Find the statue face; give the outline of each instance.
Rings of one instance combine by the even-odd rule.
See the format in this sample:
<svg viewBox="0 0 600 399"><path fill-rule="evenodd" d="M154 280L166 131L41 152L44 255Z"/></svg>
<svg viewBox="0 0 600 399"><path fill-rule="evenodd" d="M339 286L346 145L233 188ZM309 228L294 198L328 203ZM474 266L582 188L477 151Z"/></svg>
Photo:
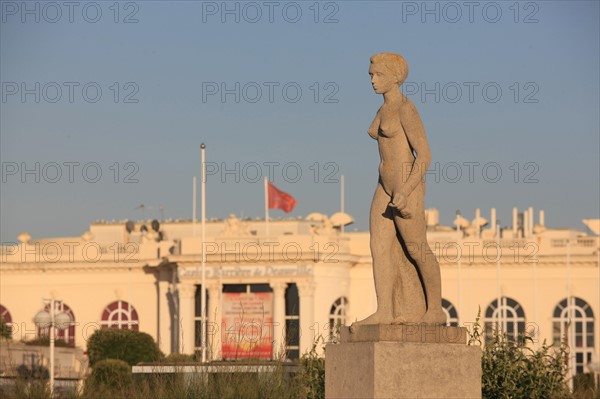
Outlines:
<svg viewBox="0 0 600 399"><path fill-rule="evenodd" d="M395 78L385 66L380 63L371 63L369 70L369 74L371 77L371 81L374 91L378 94L382 94L386 93L395 88L397 88L398 84Z"/></svg>

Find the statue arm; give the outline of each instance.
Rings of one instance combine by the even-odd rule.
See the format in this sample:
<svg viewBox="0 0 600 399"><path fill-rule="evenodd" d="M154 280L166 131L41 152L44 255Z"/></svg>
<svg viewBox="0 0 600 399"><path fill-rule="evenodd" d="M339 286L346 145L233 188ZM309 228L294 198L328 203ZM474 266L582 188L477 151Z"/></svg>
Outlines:
<svg viewBox="0 0 600 399"><path fill-rule="evenodd" d="M403 196L408 197L422 180L431 163L431 154L423 124L414 104L411 101L403 105L400 111L401 123L410 146L415 156L415 159L411 166L409 173L403 173L401 178L405 180L401 186Z"/></svg>

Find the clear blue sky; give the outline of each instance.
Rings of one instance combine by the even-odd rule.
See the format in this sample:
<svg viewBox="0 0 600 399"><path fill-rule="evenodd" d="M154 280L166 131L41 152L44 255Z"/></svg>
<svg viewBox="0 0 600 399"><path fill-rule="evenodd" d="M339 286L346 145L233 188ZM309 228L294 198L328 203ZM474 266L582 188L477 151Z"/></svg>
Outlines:
<svg viewBox="0 0 600 399"><path fill-rule="evenodd" d="M258 163L262 177L274 161L274 183L299 201L291 216L304 216L313 211L331 214L339 210L339 184L333 182L343 173L346 183L346 211L355 217L358 229L368 229L368 209L377 178L378 146L365 133L382 99L373 93L367 72L371 55L384 51L401 53L409 62L408 90L422 117L438 171L428 179L426 206L440 208L442 222L450 224L458 208L470 219L478 206L487 218L490 207L497 207L502 225L510 224L511 207L545 209L548 226L583 227L581 219L599 217L599 123L599 1L478 2L471 10L461 2L419 2L369 1L309 2L227 2L228 14L221 2L188 1L76 2L72 9L59 3L2 1L0 35L1 121L1 241L14 241L18 232L27 231L34 237L81 235L93 219L140 219L139 203L147 205L146 218L159 217L158 206L164 205L165 218L191 218L191 177L200 173L199 143L207 143L207 160L238 172L208 176L207 217L264 216L263 181L254 182ZM221 98L221 84L231 91ZM271 217L286 216L275 209ZM23 167L35 171L23 176Z"/></svg>

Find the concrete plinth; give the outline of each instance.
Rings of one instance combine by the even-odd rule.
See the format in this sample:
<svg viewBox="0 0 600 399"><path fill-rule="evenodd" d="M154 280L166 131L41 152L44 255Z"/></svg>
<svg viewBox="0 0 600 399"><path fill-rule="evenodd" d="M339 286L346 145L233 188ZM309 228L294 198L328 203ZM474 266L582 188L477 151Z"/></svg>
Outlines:
<svg viewBox="0 0 600 399"><path fill-rule="evenodd" d="M415 326L416 330L410 330L411 334L406 334L407 326L380 325L378 326L362 326L351 331L347 328L342 331L340 344L331 344L326 347L326 399L371 398L458 398L462 399L481 398L481 349L476 346L467 346L464 341L453 337L462 337L464 329L453 327ZM440 330L437 334L432 331L436 328Z"/></svg>

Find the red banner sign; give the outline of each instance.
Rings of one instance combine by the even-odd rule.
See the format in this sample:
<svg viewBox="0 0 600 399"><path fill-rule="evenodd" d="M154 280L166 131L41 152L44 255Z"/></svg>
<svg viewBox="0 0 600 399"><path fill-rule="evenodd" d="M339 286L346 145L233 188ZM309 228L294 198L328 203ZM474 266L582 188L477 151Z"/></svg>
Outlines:
<svg viewBox="0 0 600 399"><path fill-rule="evenodd" d="M266 292L259 293L223 293L222 320L222 353L223 359L244 359L249 358L270 359L272 355L273 325L273 312L272 293Z"/></svg>

